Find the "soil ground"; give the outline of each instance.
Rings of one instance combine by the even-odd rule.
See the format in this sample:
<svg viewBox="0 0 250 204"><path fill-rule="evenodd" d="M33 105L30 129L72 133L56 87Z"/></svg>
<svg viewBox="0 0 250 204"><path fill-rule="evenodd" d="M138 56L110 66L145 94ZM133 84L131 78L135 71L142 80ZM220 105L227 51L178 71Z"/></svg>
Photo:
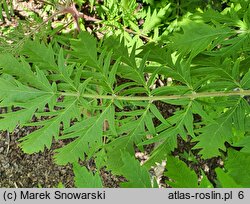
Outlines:
<svg viewBox="0 0 250 204"><path fill-rule="evenodd" d="M73 173L72 169L70 165L64 166L59 166L54 164L53 159L53 150L46 150L42 153L40 153L29 155L22 152L18 146L18 140L25 135L29 128L23 129L18 129L12 134L3 131L0 135L0 187L9 187L13 188L18 187L22 187L26 188L33 187L57 187L61 181L66 187L72 187L74 186L72 178L73 178Z"/></svg>
<svg viewBox="0 0 250 204"><path fill-rule="evenodd" d="M43 187L47 188L58 187L58 184L62 183L65 187L69 188L74 187L74 176L73 171L71 165L61 166L56 165L53 160L53 150L60 145L54 142L51 149L43 152L30 155L23 153L19 147L19 143L18 140L24 136L33 129L28 127L26 128L17 128L14 133L10 134L6 132L0 133L0 188L30 188ZM101 175L103 178L104 186L110 188L119 187L119 182L123 179L118 177L113 176L111 173L101 169Z"/></svg>

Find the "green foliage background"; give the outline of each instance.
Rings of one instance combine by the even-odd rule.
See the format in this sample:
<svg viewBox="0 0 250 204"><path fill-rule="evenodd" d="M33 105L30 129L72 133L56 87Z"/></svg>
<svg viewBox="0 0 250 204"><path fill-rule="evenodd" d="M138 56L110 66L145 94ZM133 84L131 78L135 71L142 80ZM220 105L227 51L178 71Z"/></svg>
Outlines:
<svg viewBox="0 0 250 204"><path fill-rule="evenodd" d="M8 107L8 112L0 115L0 130L13 132L17 126L37 126L37 130L20 139L20 146L25 153L32 154L51 147L53 140L72 141L55 151L55 162L60 165L74 163L75 183L76 187L103 187L99 170L104 167L115 175L124 176L128 181L121 183L121 187L158 187L156 180L149 172L152 166L166 159L166 168L164 174L167 178L166 184L171 187L250 187L249 177L250 163L250 108L249 104L250 86L250 60L249 56L250 46L250 8L248 2L243 0L221 1L202 1L196 0L180 1L136 1L116 0L100 2L92 0L88 2L79 0L74 2L79 6L89 4L89 14L98 16L91 34L87 31L87 22L80 20L81 31L76 36L73 27L69 33L64 26L53 28L46 24L42 28L44 32L37 34L33 32L18 45L18 49L13 50L20 38L18 34L11 45L7 41L16 31L2 35L4 45L0 57L0 107ZM181 154L177 157L173 156L173 152L177 147L177 137L185 141L190 141L193 145L187 154L192 155L194 163L201 159L221 158L224 163L223 168L215 168L216 176L215 180L210 180L202 168L195 171L186 163L185 156ZM142 165L135 158L135 151L144 151L150 144L154 145L147 161ZM89 172L85 167L79 165L79 160L87 160L95 158L96 173ZM162 110L156 105L157 101L175 106L174 112L169 116L164 115ZM8 19L8 6L5 1L1 8ZM50 1L56 6L63 2ZM12 111L12 107L19 107L18 111ZM95 36L99 33L103 35L102 39ZM4 15L0 15L0 19L4 20ZM37 121L32 120L35 116Z"/></svg>

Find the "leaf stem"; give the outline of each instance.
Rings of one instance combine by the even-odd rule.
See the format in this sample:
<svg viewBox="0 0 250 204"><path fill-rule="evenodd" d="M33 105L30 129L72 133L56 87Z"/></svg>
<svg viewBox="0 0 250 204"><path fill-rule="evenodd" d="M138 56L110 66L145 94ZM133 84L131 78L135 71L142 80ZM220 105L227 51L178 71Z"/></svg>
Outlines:
<svg viewBox="0 0 250 204"><path fill-rule="evenodd" d="M195 92L190 94L176 95L155 96L128 96L108 95L103 95L87 94L83 94L80 96L84 98L103 99L117 100L130 101L157 101L162 100L181 99L188 99L186 98L192 99L201 98L214 97L233 96L246 96L250 95L250 90L239 90L241 91L236 91L224 92L220 91L208 92L203 92L197 93ZM79 94L75 93L70 93L60 92L60 95L65 96L72 96L79 97Z"/></svg>

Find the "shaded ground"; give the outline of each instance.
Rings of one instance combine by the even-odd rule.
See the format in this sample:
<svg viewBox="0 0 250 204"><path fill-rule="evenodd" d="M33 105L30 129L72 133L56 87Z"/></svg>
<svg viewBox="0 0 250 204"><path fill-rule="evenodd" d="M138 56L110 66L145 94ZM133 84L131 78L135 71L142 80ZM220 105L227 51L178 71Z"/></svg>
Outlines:
<svg viewBox="0 0 250 204"><path fill-rule="evenodd" d="M23 153L18 146L17 140L22 137L28 129L21 129L12 134L5 133L0 134L0 187L57 187L61 181L66 187L73 187L73 173L70 165L64 166L58 166L53 163L53 154L52 150L46 150L42 153L29 155Z"/></svg>
<svg viewBox="0 0 250 204"><path fill-rule="evenodd" d="M61 166L56 165L53 160L53 149L58 148L59 144L54 143L50 150L46 150L42 153L40 153L29 155L22 152L18 146L18 140L32 130L31 128L26 128L18 129L12 134L5 132L0 133L0 188L6 187L7 188L21 188L44 187L49 188L54 187L58 187L58 184L62 183L67 188L74 187L74 176L71 165ZM123 179L112 175L111 173L106 171L102 169L101 174L105 187L119 187L119 182L123 180ZM87 168L93 168L92 166Z"/></svg>

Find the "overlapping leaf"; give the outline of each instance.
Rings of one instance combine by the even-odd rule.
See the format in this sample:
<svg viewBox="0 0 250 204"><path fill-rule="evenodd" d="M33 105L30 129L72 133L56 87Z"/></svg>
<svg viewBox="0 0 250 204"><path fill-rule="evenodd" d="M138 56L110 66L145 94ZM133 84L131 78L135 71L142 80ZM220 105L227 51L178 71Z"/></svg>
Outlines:
<svg viewBox="0 0 250 204"><path fill-rule="evenodd" d="M91 67L98 68L97 53L96 42L97 44L96 39L87 32L81 32L78 37L78 39L72 39L71 42L71 46L73 49L74 50L70 53L77 59L74 60L83 63L85 63Z"/></svg>
<svg viewBox="0 0 250 204"><path fill-rule="evenodd" d="M226 151L225 141L230 142L233 135L232 130L233 124L239 127L246 116L246 114L245 110L241 104L245 101L241 99L237 99L239 100L236 100L234 106L220 117L218 120L214 122L209 121L211 122L209 124L199 129L201 133L198 137L194 138L193 141L198 141L198 142L194 147L193 149L201 149L200 154L201 154L203 158L208 158L215 157L220 155L220 150ZM237 120L237 114L240 114Z"/></svg>
<svg viewBox="0 0 250 204"><path fill-rule="evenodd" d="M84 125L78 126L80 125L76 123L72 128L68 130L70 135L69 139L70 138L74 138L77 137L76 139L67 145L57 150L56 151L55 159L58 164L66 164L69 162L76 162L80 159L84 159L85 158L84 153L85 153L90 157L92 156L94 152L98 150L102 145L102 140L103 126L104 120L108 118L108 114L112 114L111 108L112 108L110 104L107 108L105 108L99 116L95 118L96 119L86 126ZM75 130L74 126L78 127L79 128Z"/></svg>
<svg viewBox="0 0 250 204"><path fill-rule="evenodd" d="M217 45L217 43L219 43L227 37L231 35L232 31L229 29L221 27L216 28L206 24L187 21L183 26L184 33L182 34L175 34L175 35L172 39L173 43L172 47L178 50L181 54L185 55L190 53L190 57L192 58L196 56L198 54L207 49L209 49L214 48L210 46L214 46L216 45L212 45L215 40Z"/></svg>
<svg viewBox="0 0 250 204"><path fill-rule="evenodd" d="M134 158L128 153L124 152L122 152L122 160L123 164L116 173L116 171L113 172L116 174L125 176L128 181L129 182L125 182L121 183L121 187L130 188L150 188L152 187L151 180L149 173L145 167L141 167L138 161Z"/></svg>
<svg viewBox="0 0 250 204"><path fill-rule="evenodd" d="M63 102L62 103L63 109L52 114L55 116L48 120L38 122L38 124L34 123L31 125L35 126L39 126L42 125L43 127L20 139L20 141L22 141L20 145L22 149L25 153L32 153L42 151L44 150L44 147L50 148L51 146L53 137L57 139L59 138L60 125L63 124L65 128L68 127L72 119L74 119L78 117L79 113L78 109L76 105L76 99L73 98L68 101L67 100ZM46 113L44 113L44 116L46 116Z"/></svg>
<svg viewBox="0 0 250 204"><path fill-rule="evenodd" d="M166 167L167 171L164 175L171 179L172 180L166 181L171 187L178 188L209 188L213 187L213 186L203 172L203 177L199 184L198 181L198 177L196 173L192 170L182 161L177 158L170 156L167 159L167 163Z"/></svg>
<svg viewBox="0 0 250 204"><path fill-rule="evenodd" d="M77 163L75 163L73 167L75 177L74 178L75 186L78 188L101 188L103 187L100 175L97 173L94 175L85 168L87 167L82 167Z"/></svg>
<svg viewBox="0 0 250 204"><path fill-rule="evenodd" d="M250 186L249 180L250 160L250 154L248 153L243 153L229 148L228 153L228 157L226 161L225 162L225 168L226 172L221 169L216 169L217 176L219 181L222 186L222 187L226 188L231 187L229 188L235 187L239 188L240 187L244 187L249 188Z"/></svg>

